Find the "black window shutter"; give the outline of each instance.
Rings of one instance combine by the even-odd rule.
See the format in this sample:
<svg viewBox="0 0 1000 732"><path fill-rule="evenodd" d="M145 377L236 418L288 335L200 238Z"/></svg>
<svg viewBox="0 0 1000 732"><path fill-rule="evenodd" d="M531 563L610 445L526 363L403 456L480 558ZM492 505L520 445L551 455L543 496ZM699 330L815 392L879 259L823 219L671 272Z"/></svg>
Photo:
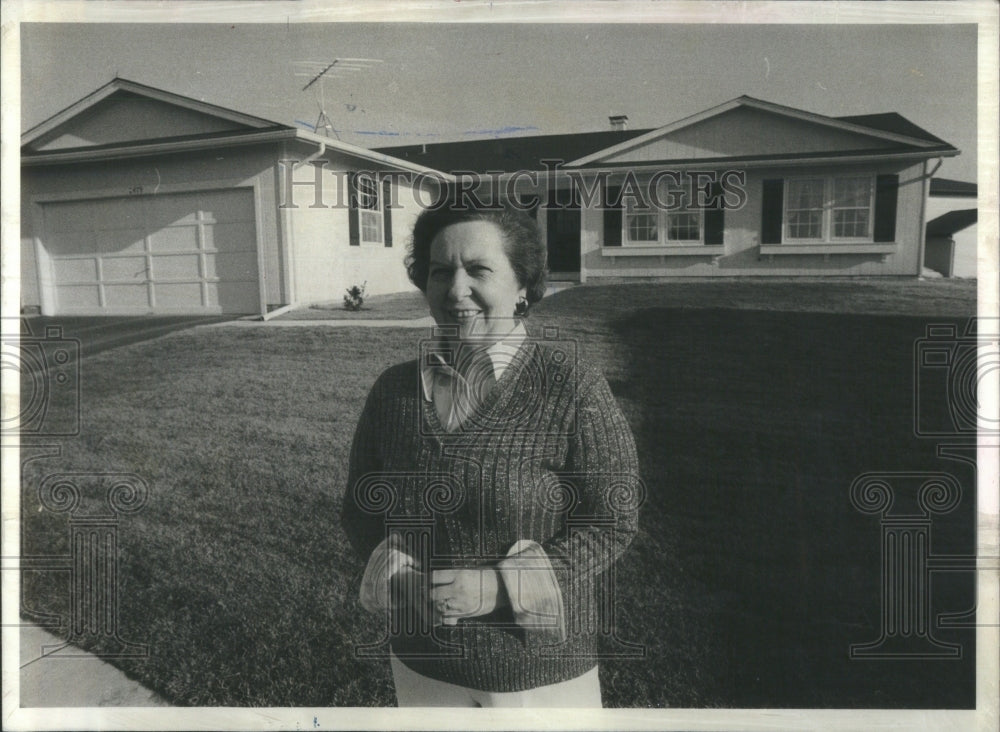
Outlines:
<svg viewBox="0 0 1000 732"><path fill-rule="evenodd" d="M382 180L382 203L383 221L384 247L392 247L392 236L391 213L390 203L391 201L391 179L387 177Z"/></svg>
<svg viewBox="0 0 1000 732"><path fill-rule="evenodd" d="M713 182L709 189L709 197L713 205L704 212L704 245L722 245L724 241L725 214L723 192L721 186L718 182Z"/></svg>
<svg viewBox="0 0 1000 732"><path fill-rule="evenodd" d="M878 175L876 181L874 227L874 242L891 242L895 240L895 234L897 207L898 185L898 175L893 174Z"/></svg>
<svg viewBox="0 0 1000 732"><path fill-rule="evenodd" d="M348 183L349 223L349 246L360 246L360 233L357 186L356 173L350 171L347 178Z"/></svg>
<svg viewBox="0 0 1000 732"><path fill-rule="evenodd" d="M605 191L606 196L604 214L604 247L621 246L622 242L622 211L620 198L621 186L606 186Z"/></svg>
<svg viewBox="0 0 1000 732"><path fill-rule="evenodd" d="M762 211L761 244L780 244L782 240L783 208L783 179L764 179L762 190Z"/></svg>

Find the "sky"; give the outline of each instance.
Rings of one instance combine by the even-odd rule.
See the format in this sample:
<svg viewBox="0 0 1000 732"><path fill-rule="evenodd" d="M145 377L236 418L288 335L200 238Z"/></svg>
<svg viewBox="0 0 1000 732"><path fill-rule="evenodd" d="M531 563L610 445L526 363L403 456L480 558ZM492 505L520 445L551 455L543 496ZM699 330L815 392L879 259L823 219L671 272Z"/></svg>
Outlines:
<svg viewBox="0 0 1000 732"><path fill-rule="evenodd" d="M551 24L342 23L182 24L25 23L21 25L22 132L118 76L286 124L315 125L321 105L343 141L368 147L512 135L608 130L610 114L627 114L631 128L659 127L744 94L832 117L894 111L959 148L962 155L944 161L938 176L976 181L976 28L972 25ZM309 80L303 62L328 63L337 58L374 58L369 68L302 88Z"/></svg>

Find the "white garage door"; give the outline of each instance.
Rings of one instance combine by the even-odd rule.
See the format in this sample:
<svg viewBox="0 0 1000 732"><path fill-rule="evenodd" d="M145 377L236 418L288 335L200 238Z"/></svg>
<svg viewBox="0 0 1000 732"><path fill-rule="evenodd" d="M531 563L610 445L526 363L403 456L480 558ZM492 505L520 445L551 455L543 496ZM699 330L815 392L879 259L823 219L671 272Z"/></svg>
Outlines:
<svg viewBox="0 0 1000 732"><path fill-rule="evenodd" d="M252 191L239 189L49 203L43 204L44 224L43 243L51 265L50 293L56 314L221 313L252 313L260 311L254 206Z"/></svg>

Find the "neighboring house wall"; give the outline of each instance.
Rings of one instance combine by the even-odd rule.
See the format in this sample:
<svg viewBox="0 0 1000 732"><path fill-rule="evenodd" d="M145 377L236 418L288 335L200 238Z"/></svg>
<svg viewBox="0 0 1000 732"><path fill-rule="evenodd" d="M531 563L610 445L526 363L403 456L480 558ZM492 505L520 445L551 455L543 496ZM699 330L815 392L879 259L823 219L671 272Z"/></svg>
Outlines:
<svg viewBox="0 0 1000 732"><path fill-rule="evenodd" d="M955 240L951 237L935 236L928 236L925 245L925 256L924 261L925 267L935 271L946 277L953 277Z"/></svg>
<svg viewBox="0 0 1000 732"><path fill-rule="evenodd" d="M581 278L585 280L607 277L774 275L851 275L914 276L919 274L923 226L922 208L927 184L922 175L925 167L923 162L915 164L896 164L814 167L794 167L747 170L747 202L740 210L725 210L722 248L711 247L712 256L703 255L696 246L647 249L645 255L629 255L629 246L605 247L605 213L596 202L584 208L581 239L582 255ZM842 176L862 173L899 175L894 242L887 244L817 245L806 253L761 254L763 181L781 178ZM875 253L845 253L853 249L872 249ZM780 252L782 244L767 246L767 251Z"/></svg>
<svg viewBox="0 0 1000 732"><path fill-rule="evenodd" d="M954 251L951 276L956 277L977 277L977 251L978 241L977 226L974 224L954 233L951 237L954 241ZM977 197L951 196L931 196L927 199L926 218L926 223L950 211L977 208ZM929 261L927 266L933 266Z"/></svg>
<svg viewBox="0 0 1000 732"><path fill-rule="evenodd" d="M90 163L27 167L22 169L21 213L22 225L22 307L40 307L43 299L39 290L39 278L51 280L52 274L46 260L42 206L47 202L63 202L77 200L110 200L128 197L188 192L225 190L240 187L254 192L255 225L264 301L269 304L280 304L286 301L283 284L284 277L279 249L274 163L277 152L276 145L258 145L250 147ZM40 250L43 256L40 262L35 257Z"/></svg>

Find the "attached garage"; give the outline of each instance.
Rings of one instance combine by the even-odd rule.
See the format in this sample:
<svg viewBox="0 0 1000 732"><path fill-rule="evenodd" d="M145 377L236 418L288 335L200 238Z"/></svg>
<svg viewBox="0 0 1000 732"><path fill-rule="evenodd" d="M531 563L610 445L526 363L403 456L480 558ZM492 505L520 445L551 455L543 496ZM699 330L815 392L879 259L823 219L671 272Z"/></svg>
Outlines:
<svg viewBox="0 0 1000 732"><path fill-rule="evenodd" d="M42 222L38 256L43 298L52 314L219 313L249 313L261 311L253 189L237 189L47 202L41 204Z"/></svg>
<svg viewBox="0 0 1000 732"><path fill-rule="evenodd" d="M293 127L123 79L116 79L24 133L21 139L21 304L24 314L70 315L224 314L266 316L301 303L339 301L347 287L367 282L369 295L409 289L399 233L408 230L440 174L429 169ZM353 235L361 215L357 206L342 205L346 182L363 172L377 182L377 217L384 228L370 239ZM427 188L420 199L406 191Z"/></svg>

